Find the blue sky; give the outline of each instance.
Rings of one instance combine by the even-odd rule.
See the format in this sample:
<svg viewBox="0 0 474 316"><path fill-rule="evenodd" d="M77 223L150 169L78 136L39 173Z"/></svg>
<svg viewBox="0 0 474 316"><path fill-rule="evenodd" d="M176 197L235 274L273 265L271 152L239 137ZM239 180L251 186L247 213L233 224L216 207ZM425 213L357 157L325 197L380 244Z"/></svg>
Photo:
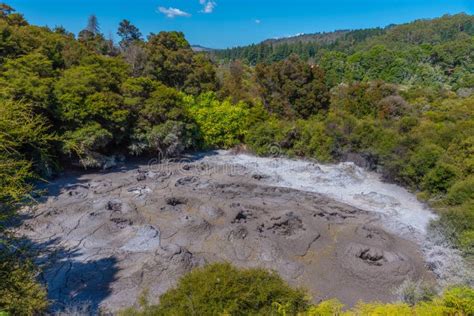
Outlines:
<svg viewBox="0 0 474 316"><path fill-rule="evenodd" d="M411 21L415 19L436 17L448 13L452 14L462 12L474 14L474 0L299 0L135 0L131 1L119 0L6 0L7 3L17 9L33 24L53 26L60 25L75 33L84 28L89 14L95 14L98 18L104 35L115 34L118 23L123 19L127 19L140 28L143 34L165 30L182 30L191 43L214 48L223 48L253 43L269 38L282 37L302 33L310 33L346 29L364 28Z"/></svg>

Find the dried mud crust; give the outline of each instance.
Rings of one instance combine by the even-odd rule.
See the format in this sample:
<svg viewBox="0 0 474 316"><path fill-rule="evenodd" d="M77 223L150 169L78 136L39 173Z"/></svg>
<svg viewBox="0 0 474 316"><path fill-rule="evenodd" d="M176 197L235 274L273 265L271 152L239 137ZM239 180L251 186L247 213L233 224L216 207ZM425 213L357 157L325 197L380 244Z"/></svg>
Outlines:
<svg viewBox="0 0 474 316"><path fill-rule="evenodd" d="M393 289L409 277L413 279L431 279L432 275L425 267L421 254L415 244L387 232L381 227L375 214L363 211L318 194L270 186L267 177L254 174L243 169L212 171L212 167L198 161L184 165L171 163L160 166L159 170L140 168L129 168L98 174L67 175L48 185L50 197L32 210L25 210L25 215L32 214L17 231L32 240L43 253L44 272L42 276L49 289L49 295L58 309L66 305L88 301L97 307L112 311L134 304L143 289L148 289L151 298L157 298L176 283L179 278L194 267L217 261L227 261L241 267L262 267L274 270L293 285L306 288L315 300L337 297L350 306L361 300L393 300Z"/></svg>

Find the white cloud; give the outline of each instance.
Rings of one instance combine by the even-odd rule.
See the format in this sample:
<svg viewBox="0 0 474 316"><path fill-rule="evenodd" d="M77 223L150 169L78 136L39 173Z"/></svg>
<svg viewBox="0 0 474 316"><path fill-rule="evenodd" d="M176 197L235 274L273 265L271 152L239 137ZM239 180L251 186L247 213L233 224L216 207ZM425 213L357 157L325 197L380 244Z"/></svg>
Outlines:
<svg viewBox="0 0 474 316"><path fill-rule="evenodd" d="M165 14L168 18L181 17L189 17L192 15L188 13L179 9L170 7L169 8L163 7L159 7L158 10L161 13Z"/></svg>
<svg viewBox="0 0 474 316"><path fill-rule="evenodd" d="M206 13L212 13L217 4L215 1L211 0L199 0L200 4L204 7L203 8L201 12Z"/></svg>

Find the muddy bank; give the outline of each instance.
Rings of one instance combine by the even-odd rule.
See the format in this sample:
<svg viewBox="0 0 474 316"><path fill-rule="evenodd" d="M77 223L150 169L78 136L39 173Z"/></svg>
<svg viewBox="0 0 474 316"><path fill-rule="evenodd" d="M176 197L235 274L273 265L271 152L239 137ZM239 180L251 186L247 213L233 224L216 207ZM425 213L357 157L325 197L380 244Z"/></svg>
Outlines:
<svg viewBox="0 0 474 316"><path fill-rule="evenodd" d="M176 283L179 277L194 267L217 261L228 261L240 267L263 267L275 270L289 283L306 288L316 301L336 297L346 304L353 305L359 300L394 300L393 290L407 278L434 281L434 275L426 268L422 253L417 244L387 231L381 223L383 215L349 205L323 194L273 185L268 175L243 164L214 162L212 156L184 163L169 163L153 165L123 166L106 173L72 174L66 175L49 185L49 198L32 210L25 210L25 215L31 214L18 232L27 236L43 249L44 278L56 310L68 305L90 302L93 307L113 311L134 304L142 289L148 289L152 301Z"/></svg>

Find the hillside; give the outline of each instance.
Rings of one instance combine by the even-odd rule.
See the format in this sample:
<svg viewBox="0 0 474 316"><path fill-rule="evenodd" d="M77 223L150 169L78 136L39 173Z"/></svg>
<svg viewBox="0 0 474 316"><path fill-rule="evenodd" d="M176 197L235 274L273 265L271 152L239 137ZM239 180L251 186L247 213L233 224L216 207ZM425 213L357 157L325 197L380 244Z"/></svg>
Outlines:
<svg viewBox="0 0 474 316"><path fill-rule="evenodd" d="M351 31L347 30L339 30L332 32L317 33L311 34L301 34L293 36L271 39L264 40L261 44L268 45L281 45L285 44L306 43L317 43L323 45L325 45L333 43L337 40L341 38L345 35Z"/></svg>
<svg viewBox="0 0 474 316"><path fill-rule="evenodd" d="M378 44L393 48L399 48L401 44L405 45L416 45L427 44L434 45L448 42L463 36L474 36L474 16L465 14L458 14L452 16L448 15L434 19L419 20L401 25L390 25L384 28L375 28L355 30L341 30L333 32L324 33L306 34L293 37L266 40L258 44L215 51L216 56L220 59L229 60L242 59L253 65L262 62L272 62L282 60L295 53L305 60L312 59L320 59L322 51L327 50L349 54L361 49L367 49Z"/></svg>
<svg viewBox="0 0 474 316"><path fill-rule="evenodd" d="M215 50L215 49L204 47L200 45L191 45L192 50L196 52L211 52Z"/></svg>

